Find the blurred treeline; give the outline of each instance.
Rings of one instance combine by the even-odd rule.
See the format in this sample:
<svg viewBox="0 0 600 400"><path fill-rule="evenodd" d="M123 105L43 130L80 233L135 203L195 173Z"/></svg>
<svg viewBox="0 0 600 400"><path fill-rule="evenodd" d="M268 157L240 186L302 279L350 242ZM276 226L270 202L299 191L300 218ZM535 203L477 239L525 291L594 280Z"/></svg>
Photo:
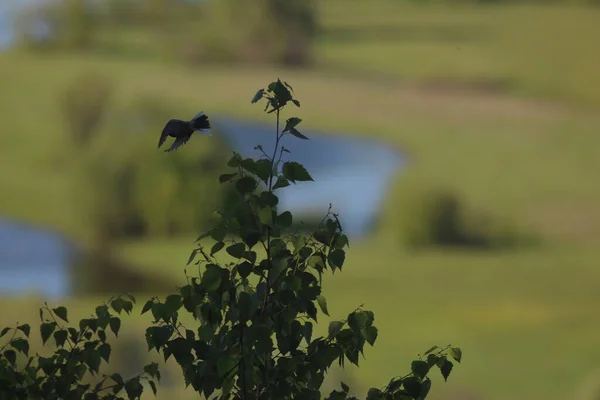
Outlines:
<svg viewBox="0 0 600 400"><path fill-rule="evenodd" d="M60 0L43 4L30 9L20 17L18 28L22 46L47 50L79 50L121 53L126 52L145 52L161 58L190 64L215 62L276 63L287 65L307 65L310 61L310 45L317 32L317 24L314 0L228 0L206 1L148 0L107 0L99 1L77 0ZM52 31L51 35L41 35L42 31L46 33Z"/></svg>

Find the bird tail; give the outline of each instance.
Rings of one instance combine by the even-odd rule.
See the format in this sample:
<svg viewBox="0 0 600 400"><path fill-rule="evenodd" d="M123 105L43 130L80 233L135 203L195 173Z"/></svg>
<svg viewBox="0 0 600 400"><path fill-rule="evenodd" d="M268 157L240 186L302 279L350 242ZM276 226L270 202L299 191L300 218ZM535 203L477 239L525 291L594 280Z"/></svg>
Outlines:
<svg viewBox="0 0 600 400"><path fill-rule="evenodd" d="M211 135L210 131L211 125L208 118L202 111L196 115L191 121L193 127L195 131L195 132L207 135Z"/></svg>

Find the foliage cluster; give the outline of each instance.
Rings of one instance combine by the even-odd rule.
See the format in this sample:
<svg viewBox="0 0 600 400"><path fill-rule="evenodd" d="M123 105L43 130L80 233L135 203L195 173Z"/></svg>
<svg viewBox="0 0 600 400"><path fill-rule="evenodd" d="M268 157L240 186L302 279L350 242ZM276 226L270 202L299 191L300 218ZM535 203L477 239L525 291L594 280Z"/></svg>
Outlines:
<svg viewBox="0 0 600 400"><path fill-rule="evenodd" d="M138 36L145 36L154 46L153 53L166 54L178 61L190 64L213 62L265 62L297 66L309 64L311 45L317 32L316 8L314 0L258 0L251 3L241 0L228 0L204 2L176 2L165 0L123 0L92 3L82 0L61 0L36 7L24 13L19 24L19 33L27 47L41 49L84 50L115 50L115 43L109 44L109 39L121 34L124 41L130 32L136 31ZM44 36L40 30L40 26L44 26Z"/></svg>
<svg viewBox="0 0 600 400"><path fill-rule="evenodd" d="M281 122L281 111L290 104L300 107L291 87L279 79L255 94L252 103L266 100L265 111L276 118L275 145L268 153L262 145L255 146L262 155L259 159L244 158L236 152L226 164L236 171L220 175L219 183L233 186L240 200L216 211L219 217L215 225L197 239L213 239L210 248L200 244L191 254L188 265L193 265L194 273L186 272L187 284L162 300L156 296L146 302L140 313L152 313L153 321L144 334L149 352L155 350L167 360L172 357L180 366L186 385L209 399L320 399L323 378L336 361L342 367L348 362L358 366L366 344L373 346L379 336L374 313L359 306L345 318L329 322L326 336L317 336L315 330L319 312L329 317L328 304L322 290L322 280L325 274L343 270L349 241L344 233L337 214L327 213L315 231L309 234L285 233L293 221L292 213L278 209L277 191L297 182L314 180L301 164L283 159L290 151L281 144L284 137L309 140L298 128L303 119L293 116ZM106 332L109 328L117 336L122 322L110 311L131 313L135 299L120 296L96 308L94 316L80 321L79 328L66 326L60 320L69 323L65 307L50 309L47 305L40 310L40 332L43 344L53 337L57 349L48 357L28 357L30 325L17 325L0 351L0 384L8 398L115 399L122 394L131 399L138 399L144 390L143 379L156 394L156 383L160 378L157 364L147 364L139 375L126 379L117 374L98 377L102 360L109 362L111 351ZM434 346L412 363L408 374L391 379L387 385L369 389L366 399L426 399L431 387L430 370L436 366L446 380L463 355L459 348ZM352 399L349 386L342 382L340 390L333 390L326 399ZM183 313L191 314L194 326L183 326ZM28 358L23 362L17 359L18 351ZM2 331L2 337L12 331L9 327Z"/></svg>

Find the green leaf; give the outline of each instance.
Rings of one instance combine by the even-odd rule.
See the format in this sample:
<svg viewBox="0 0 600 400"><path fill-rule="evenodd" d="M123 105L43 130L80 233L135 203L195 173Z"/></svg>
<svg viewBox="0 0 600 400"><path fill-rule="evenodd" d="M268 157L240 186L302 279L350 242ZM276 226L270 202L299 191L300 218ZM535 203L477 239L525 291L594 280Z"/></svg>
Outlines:
<svg viewBox="0 0 600 400"><path fill-rule="evenodd" d="M155 382L151 380L148 381L148 382L152 390L154 395L156 396L157 392L157 388Z"/></svg>
<svg viewBox="0 0 600 400"><path fill-rule="evenodd" d="M63 347L67 339L68 333L66 330L59 330L54 332L53 336L57 347Z"/></svg>
<svg viewBox="0 0 600 400"><path fill-rule="evenodd" d="M416 360L412 362L411 366L411 370L414 375L422 379L426 376L429 371L430 367L428 363L424 361L420 360Z"/></svg>
<svg viewBox="0 0 600 400"><path fill-rule="evenodd" d="M288 210L277 216L277 224L283 228L287 228L291 226L293 221L293 219L292 215Z"/></svg>
<svg viewBox="0 0 600 400"><path fill-rule="evenodd" d="M255 179L249 176L244 176L236 181L236 189L239 193L243 195L247 193L250 193L254 191L257 185L257 183Z"/></svg>
<svg viewBox="0 0 600 400"><path fill-rule="evenodd" d="M220 270L217 266L212 265L208 265L206 270L202 276L201 282L201 286L208 292L214 292L220 287L222 278Z"/></svg>
<svg viewBox="0 0 600 400"><path fill-rule="evenodd" d="M153 378L157 376L159 366L158 365L156 362L153 362L143 367L144 372L151 376Z"/></svg>
<svg viewBox="0 0 600 400"><path fill-rule="evenodd" d="M421 383L419 378L415 376L411 376L403 380L403 384L404 388L412 398L416 398L420 395L421 391Z"/></svg>
<svg viewBox="0 0 600 400"><path fill-rule="evenodd" d="M121 325L121 322L119 318L115 317L111 317L109 322L110 328L113 333L116 336L114 337L118 337L118 333L120 329Z"/></svg>
<svg viewBox="0 0 600 400"><path fill-rule="evenodd" d="M234 168L238 167L239 166L242 159L240 155L240 154L236 153L235 151L231 159L227 162L227 166Z"/></svg>
<svg viewBox="0 0 600 400"><path fill-rule="evenodd" d="M328 334L330 338L334 337L340 332L344 325L344 323L340 321L333 321L329 323L328 330Z"/></svg>
<svg viewBox="0 0 600 400"><path fill-rule="evenodd" d="M242 278L246 278L249 276L253 269L253 265L249 262L248 261L244 261L237 266L237 270L239 274Z"/></svg>
<svg viewBox="0 0 600 400"><path fill-rule="evenodd" d="M225 243L221 241L222 242L218 242L213 245L210 251L210 254L211 256L215 254L225 247Z"/></svg>
<svg viewBox="0 0 600 400"><path fill-rule="evenodd" d="M228 355L224 355L224 356L219 357L217 361L217 373L220 379L226 376L231 370L237 366L237 360L234 358Z"/></svg>
<svg viewBox="0 0 600 400"><path fill-rule="evenodd" d="M227 231L225 228L221 227L215 227L209 233L211 238L218 242L223 241L227 235Z"/></svg>
<svg viewBox="0 0 600 400"><path fill-rule="evenodd" d="M445 362L439 367L442 375L444 378L446 382L453 368L453 364L451 361L447 360L445 360Z"/></svg>
<svg viewBox="0 0 600 400"><path fill-rule="evenodd" d="M460 363L462 358L462 352L460 348L454 347L455 348L450 348L450 354L453 359Z"/></svg>
<svg viewBox="0 0 600 400"><path fill-rule="evenodd" d="M325 297L321 295L317 295L319 296L316 296L316 299L322 312L326 315L329 316L328 310L327 307L327 302Z"/></svg>
<svg viewBox="0 0 600 400"><path fill-rule="evenodd" d="M132 400L140 398L143 392L143 387L139 381L139 377L138 379L134 379L129 381L125 383L125 389L128 396L130 400Z"/></svg>
<svg viewBox="0 0 600 400"><path fill-rule="evenodd" d="M261 100L263 97L265 93L265 90L263 89L259 89L254 96L251 101L252 104L254 104Z"/></svg>
<svg viewBox="0 0 600 400"><path fill-rule="evenodd" d="M336 250L331 251L328 256L328 261L332 269L333 269L337 268L341 270L345 260L345 254L344 250L338 249L334 249Z"/></svg>
<svg viewBox="0 0 600 400"><path fill-rule="evenodd" d="M277 180L273 187L273 190L277 190L275 189L286 187L290 185L289 181L285 178L280 176L277 179Z"/></svg>
<svg viewBox="0 0 600 400"><path fill-rule="evenodd" d="M266 182L269 178L271 174L271 161L270 161L266 159L260 159L255 162L254 168L254 172L262 181Z"/></svg>
<svg viewBox="0 0 600 400"><path fill-rule="evenodd" d="M428 378L426 378L422 383L418 400L424 400L428 394L431 388L432 383L430 379Z"/></svg>
<svg viewBox="0 0 600 400"><path fill-rule="evenodd" d="M347 386L344 382L341 382L341 385L343 392L347 394L348 393L350 388L349 388L348 384Z"/></svg>
<svg viewBox="0 0 600 400"><path fill-rule="evenodd" d="M224 183L230 181L238 175L237 173L232 173L230 174L223 174L219 176L219 181L220 183Z"/></svg>
<svg viewBox="0 0 600 400"><path fill-rule="evenodd" d="M182 304L182 299L181 295L176 294L172 294L168 296L167 296L165 300L165 304L170 313L175 313L181 308Z"/></svg>
<svg viewBox="0 0 600 400"><path fill-rule="evenodd" d="M109 344L107 343L103 343L103 344L99 346L97 350L100 355L101 359L102 357L108 364L110 356L111 352L111 348Z"/></svg>
<svg viewBox="0 0 600 400"><path fill-rule="evenodd" d="M302 122L302 119L301 119L297 117L292 117L288 119L287 119L285 127L283 131L283 133L287 132L294 128L300 123Z"/></svg>
<svg viewBox="0 0 600 400"><path fill-rule="evenodd" d="M9 350L4 351L3 355L14 368L16 365L17 354L16 353L14 350L9 349Z"/></svg>
<svg viewBox="0 0 600 400"><path fill-rule="evenodd" d="M291 128L293 129L290 129L290 133L294 136L301 139L305 140L309 140L309 138L301 133L295 128Z"/></svg>
<svg viewBox="0 0 600 400"><path fill-rule="evenodd" d="M262 224L270 227L273 226L273 220L272 215L273 213L271 207L267 206L265 207L260 209L258 213L258 215L259 219Z"/></svg>
<svg viewBox="0 0 600 400"><path fill-rule="evenodd" d="M244 243L236 243L232 245L231 245L226 248L226 252L233 257L238 259L242 257L244 252L246 249L246 247Z"/></svg>
<svg viewBox="0 0 600 400"><path fill-rule="evenodd" d="M298 100L294 99L290 100L298 107L300 107L300 102Z"/></svg>
<svg viewBox="0 0 600 400"><path fill-rule="evenodd" d="M0 333L0 338L6 335L12 328L9 327L5 327Z"/></svg>
<svg viewBox="0 0 600 400"><path fill-rule="evenodd" d="M302 165L296 162L287 162L283 164L282 171L284 177L290 181L295 183L297 181L313 181L313 179L310 175Z"/></svg>
<svg viewBox="0 0 600 400"><path fill-rule="evenodd" d="M188 265L193 262L199 251L200 250L196 249L192 251L188 260L186 264L187 265Z"/></svg>
<svg viewBox="0 0 600 400"><path fill-rule="evenodd" d="M54 322L47 322L49 323L45 323L41 324L40 329L41 336L43 344L45 344L56 328L57 324Z"/></svg>
<svg viewBox="0 0 600 400"><path fill-rule="evenodd" d="M377 328L373 326L369 326L361 329L361 336L372 346L373 346L378 336L378 330Z"/></svg>
<svg viewBox="0 0 600 400"><path fill-rule="evenodd" d="M423 354L426 355L438 349L440 347L436 345L435 345L432 347Z"/></svg>
<svg viewBox="0 0 600 400"><path fill-rule="evenodd" d="M25 324L17 326L17 329L22 331L25 335L27 337L29 337L31 329L29 324ZM1 338L1 334L0 336Z"/></svg>
<svg viewBox="0 0 600 400"><path fill-rule="evenodd" d="M366 400L380 400L384 399L384 396L381 390L376 388L372 388L368 391Z"/></svg>
<svg viewBox="0 0 600 400"><path fill-rule="evenodd" d="M151 299L146 302L142 310L141 314L143 314L151 310L154 303L154 299Z"/></svg>
<svg viewBox="0 0 600 400"><path fill-rule="evenodd" d="M10 345L14 348L27 356L28 356L29 348L29 343L26 339L20 338L16 339L15 339L10 342Z"/></svg>
<svg viewBox="0 0 600 400"><path fill-rule="evenodd" d="M313 325L310 321L306 321L304 325L304 336L307 344L309 345L311 342L312 335L313 329Z"/></svg>
<svg viewBox="0 0 600 400"><path fill-rule="evenodd" d="M53 309L53 312L60 318L64 321L67 322L69 322L67 316L67 310L64 306L60 306L58 307Z"/></svg>

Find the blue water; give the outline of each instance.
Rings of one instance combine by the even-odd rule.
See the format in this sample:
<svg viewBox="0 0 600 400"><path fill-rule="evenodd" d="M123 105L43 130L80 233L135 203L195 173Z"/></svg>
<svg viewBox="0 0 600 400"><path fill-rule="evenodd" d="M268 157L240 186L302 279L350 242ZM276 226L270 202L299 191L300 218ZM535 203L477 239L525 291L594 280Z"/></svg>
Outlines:
<svg viewBox="0 0 600 400"><path fill-rule="evenodd" d="M0 219L0 294L16 294L26 292L37 293L49 298L53 298L70 293L71 287L70 275L68 270L70 247L60 236L53 232L7 220Z"/></svg>
<svg viewBox="0 0 600 400"><path fill-rule="evenodd" d="M347 234L355 237L365 235L377 216L380 204L386 194L387 187L403 164L403 160L398 151L368 139L351 138L342 134L315 132L301 130L310 140L304 140L288 135L283 138L282 145L290 150L290 154L284 154L286 160L299 162L306 168L313 178L315 182L300 182L279 190L280 204L298 217L325 215L331 202L332 212L340 213L340 219ZM213 119L213 125L224 134L232 147L246 157L260 157L261 153L253 148L258 144L262 145L265 152L269 155L273 153L275 138L272 126L219 117Z"/></svg>

